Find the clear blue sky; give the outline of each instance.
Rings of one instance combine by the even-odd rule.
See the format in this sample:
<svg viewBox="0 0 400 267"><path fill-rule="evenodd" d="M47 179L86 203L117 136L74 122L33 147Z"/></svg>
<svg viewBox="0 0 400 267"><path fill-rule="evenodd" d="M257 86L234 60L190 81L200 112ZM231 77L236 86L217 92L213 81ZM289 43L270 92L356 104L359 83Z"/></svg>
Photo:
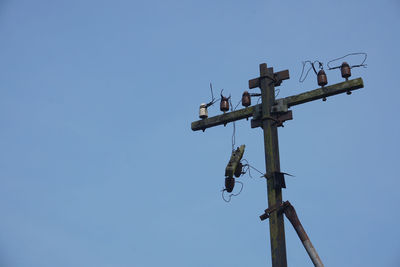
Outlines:
<svg viewBox="0 0 400 267"><path fill-rule="evenodd" d="M0 266L10 267L165 266L271 266L268 222L260 222L258 217L267 206L265 180L241 178L245 186L242 194L228 203L222 201L220 191L224 182L224 169L230 156L232 125L216 127L203 132L191 132L190 123L198 118L198 105L209 100L209 81L213 82L216 92L223 88L236 102L247 87L248 80L258 75L258 65L264 62L278 70L290 69L291 79L282 83L280 98L317 88L315 76L311 76L303 83L298 82L302 60L319 60L324 62L351 52L368 52L367 68L353 69L353 77L363 77L365 88L347 96L346 94L292 108L294 119L279 129L281 169L297 176L288 179L283 198L294 205L305 228L326 266L400 266L399 189L399 118L400 4L398 0L386 1L156 1L22 1L0 0ZM261 129L251 129L249 120L236 123L236 145L246 144L245 158L258 169L264 170L264 149ZM311 266L311 262L290 224L286 222L288 266ZM329 84L342 81L339 71L328 71ZM217 107L209 109L210 115L220 114Z"/></svg>

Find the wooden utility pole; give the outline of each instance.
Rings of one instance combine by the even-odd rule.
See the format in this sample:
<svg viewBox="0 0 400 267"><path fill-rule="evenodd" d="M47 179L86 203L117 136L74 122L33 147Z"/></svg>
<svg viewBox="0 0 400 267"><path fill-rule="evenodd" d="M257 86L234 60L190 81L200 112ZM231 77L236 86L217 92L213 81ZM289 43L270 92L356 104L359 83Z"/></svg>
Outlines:
<svg viewBox="0 0 400 267"><path fill-rule="evenodd" d="M273 174L280 172L279 151L278 143L277 124L272 118L271 109L275 101L275 86L273 68L267 68L266 64L260 64L260 71L259 86L261 90L262 110L262 115L261 120L264 136L264 144L266 168L266 175L272 179L267 179L268 201L268 206L270 207L282 202L282 190L281 186L276 186L276 179L273 179ZM270 229L270 240L272 256L272 266L281 267L286 267L287 265L284 224L283 214L275 212L270 217L269 223Z"/></svg>
<svg viewBox="0 0 400 267"><path fill-rule="evenodd" d="M326 99L327 97L343 93L349 93L352 91L363 87L363 82L361 78L347 81L329 86L323 87L300 94L275 100L275 86L279 86L283 80L289 79L289 73L287 70L274 73L273 68L267 68L267 65L264 63L260 65L260 76L249 81L249 89L260 87L261 91L261 97L262 103L235 111L230 112L220 115L192 122L191 127L193 131L201 130L220 125L225 125L230 122L252 117L251 124L251 128L262 127L264 135L264 144L266 168L265 176L267 181L268 201L268 208L272 208L282 204L282 188L286 188L284 174L280 172L279 152L277 127L282 126L284 121L292 119L292 111L288 110L290 107L319 99ZM269 216L271 254L273 267L286 267L287 263L283 214L278 212L272 212Z"/></svg>

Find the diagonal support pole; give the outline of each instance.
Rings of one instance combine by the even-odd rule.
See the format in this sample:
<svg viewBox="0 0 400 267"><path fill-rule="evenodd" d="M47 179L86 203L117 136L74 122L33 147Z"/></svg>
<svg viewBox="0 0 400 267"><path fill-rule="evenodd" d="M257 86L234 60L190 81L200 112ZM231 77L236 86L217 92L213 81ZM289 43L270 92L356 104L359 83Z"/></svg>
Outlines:
<svg viewBox="0 0 400 267"><path fill-rule="evenodd" d="M324 267L324 265L321 260L316 250L312 244L300 221L294 208L290 203L291 202L287 201L284 204L285 208L284 209L284 213L285 215L291 223L299 237L303 245L307 252L315 267Z"/></svg>
<svg viewBox="0 0 400 267"><path fill-rule="evenodd" d="M265 210L265 213L260 216L261 222L271 217L275 213L282 214L283 212L291 223L307 252L315 267L325 267L321 260L316 250L312 244L300 221L294 208L289 201L286 201L282 203L277 203L276 205L272 206Z"/></svg>

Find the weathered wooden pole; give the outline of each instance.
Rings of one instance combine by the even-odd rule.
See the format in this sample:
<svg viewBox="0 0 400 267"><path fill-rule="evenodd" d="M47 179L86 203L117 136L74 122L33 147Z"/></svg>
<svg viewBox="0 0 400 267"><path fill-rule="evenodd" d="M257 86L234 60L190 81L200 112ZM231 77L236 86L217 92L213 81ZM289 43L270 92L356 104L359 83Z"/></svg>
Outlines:
<svg viewBox="0 0 400 267"><path fill-rule="evenodd" d="M274 74L272 68L267 68L267 65L264 63L260 65L260 71L259 86L261 90L262 110L262 125L264 136L264 144L266 168L267 176L271 178L267 179L268 201L268 206L270 207L280 203L282 203L282 188L275 186L275 179L273 178L273 174L280 171L279 153L277 127L275 122L268 118L271 118L271 108L274 104L275 100L275 88L273 78ZM284 216L275 212L270 216L269 224L270 228L270 238L272 262L272 267L287 267L286 249L284 225Z"/></svg>

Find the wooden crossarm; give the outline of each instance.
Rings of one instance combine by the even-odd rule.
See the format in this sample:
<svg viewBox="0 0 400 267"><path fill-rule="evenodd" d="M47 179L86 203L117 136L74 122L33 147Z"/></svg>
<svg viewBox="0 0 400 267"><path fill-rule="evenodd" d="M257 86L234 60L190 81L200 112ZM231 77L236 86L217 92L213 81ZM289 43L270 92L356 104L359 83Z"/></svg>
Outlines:
<svg viewBox="0 0 400 267"><path fill-rule="evenodd" d="M359 89L364 87L362 78L355 79L343 82L320 88L296 95L276 100L276 102L281 101L290 107L312 101L339 94ZM261 110L261 104L260 104L230 112L216 116L205 119L192 122L191 127L192 131L204 130L215 126L222 125L226 125L227 123L251 117L253 116L255 109Z"/></svg>
<svg viewBox="0 0 400 267"><path fill-rule="evenodd" d="M296 95L287 97L283 100L289 107L297 105L316 100L331 96L362 88L364 87L362 78L359 78L347 81L320 88L310 91Z"/></svg>
<svg viewBox="0 0 400 267"><path fill-rule="evenodd" d="M254 106L250 106L252 107L245 108L231 112L230 112L216 116L201 120L192 122L191 127L193 131L202 130L212 127L224 124L242 119L251 117L253 114L254 110Z"/></svg>

